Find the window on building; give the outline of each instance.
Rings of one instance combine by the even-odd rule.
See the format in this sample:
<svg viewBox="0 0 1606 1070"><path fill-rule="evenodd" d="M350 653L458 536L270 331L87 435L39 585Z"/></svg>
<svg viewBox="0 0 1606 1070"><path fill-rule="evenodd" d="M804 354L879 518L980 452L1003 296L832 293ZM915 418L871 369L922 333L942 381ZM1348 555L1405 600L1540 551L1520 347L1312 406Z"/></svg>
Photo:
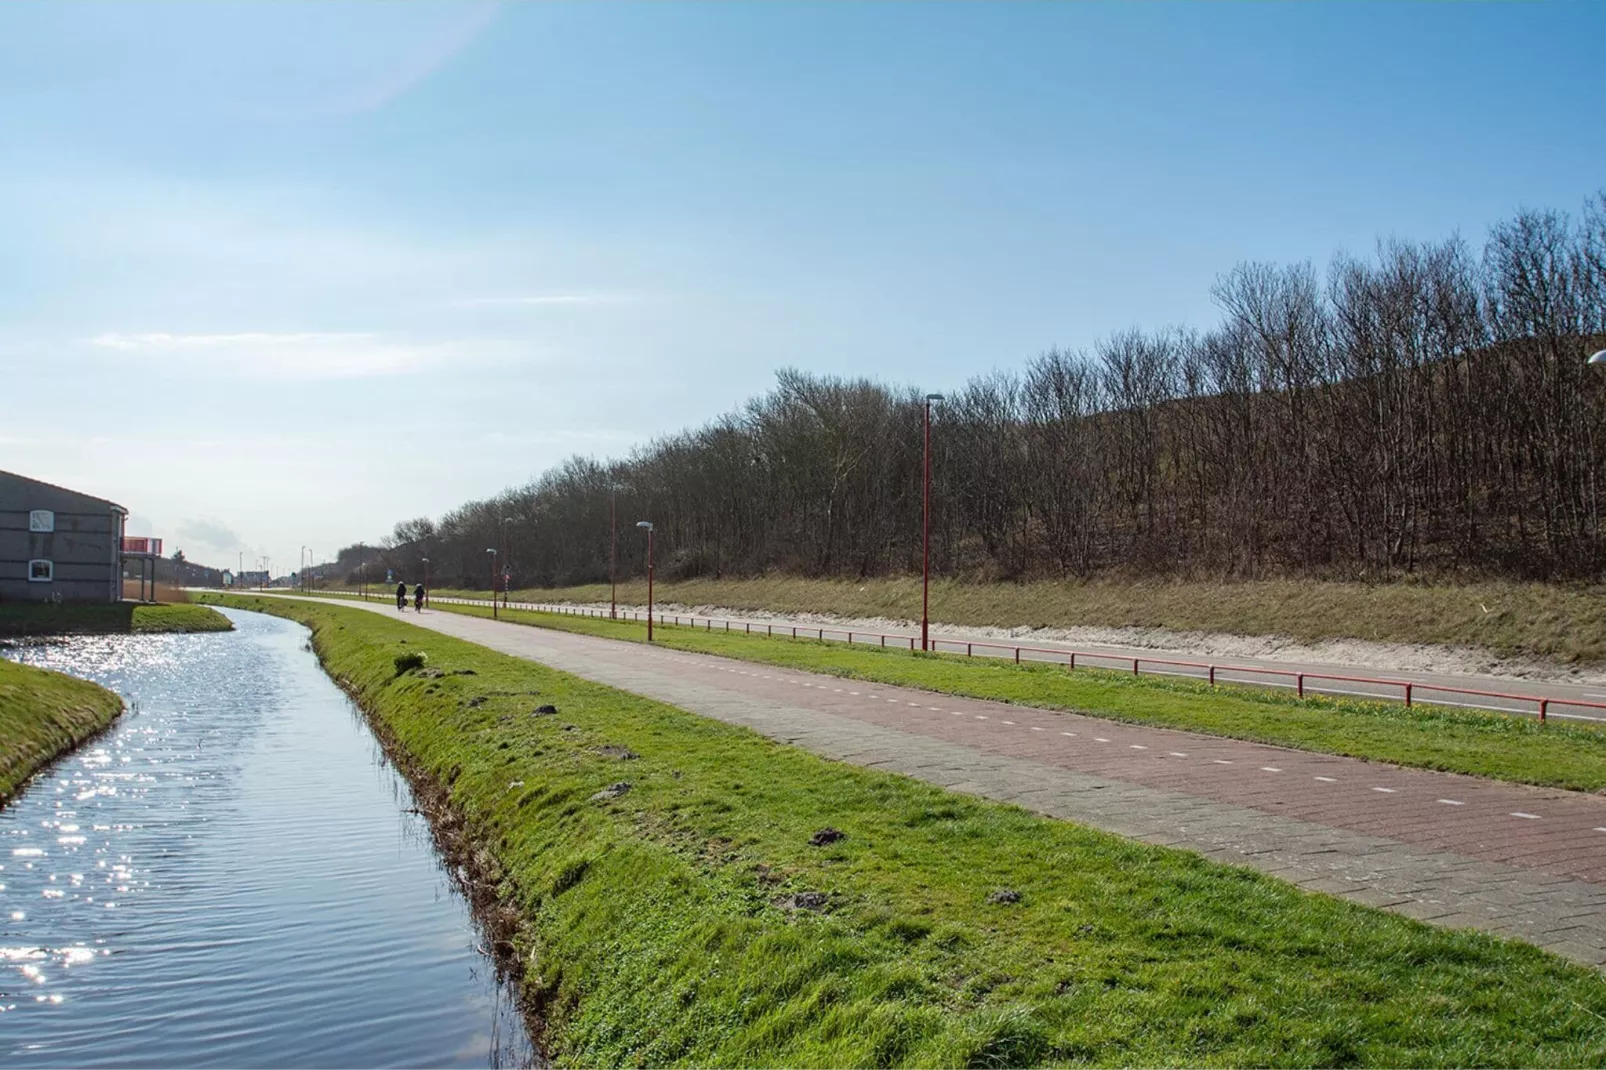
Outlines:
<svg viewBox="0 0 1606 1070"><path fill-rule="evenodd" d="M40 559L29 560L28 573L30 582L53 582L53 561Z"/></svg>
<svg viewBox="0 0 1606 1070"><path fill-rule="evenodd" d="M29 516L29 531L36 533L50 533L54 531L54 513L50 510L31 510Z"/></svg>

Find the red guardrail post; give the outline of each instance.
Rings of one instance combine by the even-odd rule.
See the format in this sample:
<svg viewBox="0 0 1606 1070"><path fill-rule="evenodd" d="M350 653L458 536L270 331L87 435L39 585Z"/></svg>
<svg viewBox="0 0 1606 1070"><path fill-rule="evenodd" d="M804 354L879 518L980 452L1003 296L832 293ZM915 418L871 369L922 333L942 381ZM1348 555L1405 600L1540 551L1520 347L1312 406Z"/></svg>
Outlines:
<svg viewBox="0 0 1606 1070"><path fill-rule="evenodd" d="M1209 666L1209 682L1210 686L1215 687L1215 682L1216 668L1213 664Z"/></svg>
<svg viewBox="0 0 1606 1070"><path fill-rule="evenodd" d="M909 639L909 647L911 652L913 652L915 648L914 643L915 642L914 637L911 636Z"/></svg>
<svg viewBox="0 0 1606 1070"><path fill-rule="evenodd" d="M973 656L973 651L971 643L967 643L967 657Z"/></svg>
<svg viewBox="0 0 1606 1070"><path fill-rule="evenodd" d="M1304 682L1305 678L1303 673L1296 674L1297 688L1297 697L1304 698Z"/></svg>
<svg viewBox="0 0 1606 1070"><path fill-rule="evenodd" d="M1409 708L1412 704L1412 683L1404 683L1404 704Z"/></svg>
<svg viewBox="0 0 1606 1070"><path fill-rule="evenodd" d="M1542 697L1539 701L1538 714L1538 718L1541 723L1546 722L1549 700Z"/></svg>
<svg viewBox="0 0 1606 1070"><path fill-rule="evenodd" d="M1021 656L1021 652L1019 647L1016 647L1014 653L1014 660L1017 665L1020 664Z"/></svg>
<svg viewBox="0 0 1606 1070"><path fill-rule="evenodd" d="M1133 673L1135 676L1139 674L1139 659L1134 657L1133 662Z"/></svg>
<svg viewBox="0 0 1606 1070"><path fill-rule="evenodd" d="M1069 668L1073 670L1076 668L1076 654L1073 650L1070 654Z"/></svg>

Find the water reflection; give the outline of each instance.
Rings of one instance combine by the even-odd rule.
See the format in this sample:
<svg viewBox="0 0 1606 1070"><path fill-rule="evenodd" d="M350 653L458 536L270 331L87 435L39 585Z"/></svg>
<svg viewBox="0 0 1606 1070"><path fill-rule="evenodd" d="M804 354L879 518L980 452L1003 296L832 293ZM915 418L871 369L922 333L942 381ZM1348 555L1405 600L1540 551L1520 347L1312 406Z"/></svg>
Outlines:
<svg viewBox="0 0 1606 1070"><path fill-rule="evenodd" d="M427 827L353 707L319 669L298 626L271 617L230 612L239 631L221 635L81 637L1 649L1 656L94 679L122 695L132 709L112 732L59 764L0 813L0 1063L42 1065L484 1066L528 1063L532 1053L517 1013L480 945L471 917L433 852Z"/></svg>

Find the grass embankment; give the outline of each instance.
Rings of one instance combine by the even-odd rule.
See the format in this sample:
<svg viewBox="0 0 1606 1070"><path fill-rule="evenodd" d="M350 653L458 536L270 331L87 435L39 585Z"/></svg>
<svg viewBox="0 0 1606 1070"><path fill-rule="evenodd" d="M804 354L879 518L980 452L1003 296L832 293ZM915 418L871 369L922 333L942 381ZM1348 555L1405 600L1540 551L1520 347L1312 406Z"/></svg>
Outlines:
<svg viewBox="0 0 1606 1070"><path fill-rule="evenodd" d="M9 799L32 774L58 756L109 726L124 707L119 696L89 681L0 659L0 805Z"/></svg>
<svg viewBox="0 0 1606 1070"><path fill-rule="evenodd" d="M1503 656L1540 658L1564 664L1606 663L1606 587L1485 582L1460 585L1405 582L1370 584L1303 580L1223 582L1178 581L1112 582L966 583L936 580L931 587L931 619L953 625L1048 628L1083 626L1160 628L1253 636L1280 636L1304 643L1347 638L1386 642L1475 647ZM918 577L851 581L770 577L657 583L655 592L658 602L758 611L826 613L849 618L920 619L921 586ZM610 588L600 585L514 592L514 600L607 603ZM645 583L629 582L618 586L621 604L643 604L646 599ZM485 598L481 590L461 593Z"/></svg>
<svg viewBox="0 0 1606 1070"><path fill-rule="evenodd" d="M107 604L0 603L0 636L22 636L68 634L106 634L228 631L233 626L223 615L204 605L183 603L173 604L143 604L122 602Z"/></svg>
<svg viewBox="0 0 1606 1070"><path fill-rule="evenodd" d="M1443 931L1171 849L1152 847L902 778L832 762L736 728L355 608L235 596L227 604L288 616L312 626L318 656L424 773L440 781L499 871L501 891L523 919L518 951L545 1009L547 1049L557 1062L587 1065L1024 1065L1046 1063L1236 1065L1599 1065L1606 1057L1606 988L1598 975L1530 947L1468 931ZM427 668L397 673L397 655L421 651ZM810 842L827 825L847 835L821 847ZM1004 888L1021 893L1018 902L989 901Z"/></svg>
<svg viewBox="0 0 1606 1070"><path fill-rule="evenodd" d="M847 645L839 642L729 634L663 624L655 629L655 643L673 648L961 696L1088 714L1127 722L1169 727L1305 750L1522 783L1587 791L1606 790L1606 730L1555 720L1543 725L1531 718L1440 707L1340 700L1316 696L1301 699L1275 692L1124 674L1096 669L1067 670L1057 666ZM502 620L644 643L645 624L504 609ZM439 603L434 609L490 617L490 609Z"/></svg>

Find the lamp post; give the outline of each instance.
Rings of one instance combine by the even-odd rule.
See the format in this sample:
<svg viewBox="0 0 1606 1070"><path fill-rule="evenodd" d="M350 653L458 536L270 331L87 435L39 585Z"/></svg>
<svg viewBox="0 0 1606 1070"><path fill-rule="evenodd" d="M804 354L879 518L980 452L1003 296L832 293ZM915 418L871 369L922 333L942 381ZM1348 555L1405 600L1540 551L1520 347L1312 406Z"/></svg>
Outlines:
<svg viewBox="0 0 1606 1070"><path fill-rule="evenodd" d="M498 604L496 598L495 586L497 555L497 550L494 548L487 548L486 552L489 556L491 573L490 577L491 581L491 587L493 615L493 619L499 619L498 614Z"/></svg>
<svg viewBox="0 0 1606 1070"><path fill-rule="evenodd" d="M929 648L929 574L930 512L931 438L930 433L932 403L944 400L944 395L932 393L925 396L924 403L923 435L924 439L923 458L923 582L921 636L921 649L926 652Z"/></svg>
<svg viewBox="0 0 1606 1070"><path fill-rule="evenodd" d="M423 570L424 604L427 604L430 594L431 589L429 584L428 571L428 567L430 560L427 556L421 559Z"/></svg>
<svg viewBox="0 0 1606 1070"><path fill-rule="evenodd" d="M637 522L637 527L646 530L648 539L648 641L652 643L653 635L653 589L654 567L653 555L654 539L654 523L645 520Z"/></svg>
<svg viewBox="0 0 1606 1070"><path fill-rule="evenodd" d="M298 571L301 589L305 592L307 587L305 568L305 563L307 555L307 547L301 545L298 557Z"/></svg>
<svg viewBox="0 0 1606 1070"><path fill-rule="evenodd" d="M501 528L503 552L501 557L503 570L503 606L506 607L508 603L508 591L510 578L509 571L509 564L510 556L507 552L510 544L506 526L515 523L514 518L504 516ZM493 587L493 602L495 592Z"/></svg>
<svg viewBox="0 0 1606 1070"><path fill-rule="evenodd" d="M617 620L616 591L617 559L617 511L616 507L617 489L617 484L610 484L610 519L611 541L610 566L610 619Z"/></svg>

